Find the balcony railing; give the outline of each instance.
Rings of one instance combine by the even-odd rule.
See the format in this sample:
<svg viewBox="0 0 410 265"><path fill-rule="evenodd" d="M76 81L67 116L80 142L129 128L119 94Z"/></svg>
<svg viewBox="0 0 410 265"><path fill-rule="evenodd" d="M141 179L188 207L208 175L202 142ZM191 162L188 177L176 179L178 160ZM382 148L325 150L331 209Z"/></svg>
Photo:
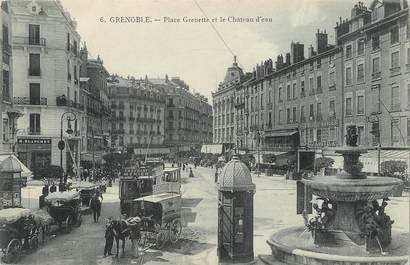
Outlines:
<svg viewBox="0 0 410 265"><path fill-rule="evenodd" d="M41 76L41 69L28 69L28 75L31 76Z"/></svg>
<svg viewBox="0 0 410 265"><path fill-rule="evenodd" d="M318 87L317 90L316 94L317 93L318 94L322 94L323 92L322 87Z"/></svg>
<svg viewBox="0 0 410 265"><path fill-rule="evenodd" d="M309 91L309 96L315 95L315 90L313 89Z"/></svg>
<svg viewBox="0 0 410 265"><path fill-rule="evenodd" d="M376 72L372 73L372 79L377 79L381 77L381 72Z"/></svg>
<svg viewBox="0 0 410 265"><path fill-rule="evenodd" d="M390 74L393 75L401 73L400 72L400 67L395 67L390 69Z"/></svg>
<svg viewBox="0 0 410 265"><path fill-rule="evenodd" d="M46 46L46 39L44 38L38 38L20 37L14 37L13 39L13 43L19 45L39 46Z"/></svg>
<svg viewBox="0 0 410 265"><path fill-rule="evenodd" d="M135 121L135 117L131 117L130 115L129 120L130 121Z"/></svg>
<svg viewBox="0 0 410 265"><path fill-rule="evenodd" d="M305 91L301 91L300 95L301 97L302 98L306 96L306 95Z"/></svg>
<svg viewBox="0 0 410 265"><path fill-rule="evenodd" d="M33 128L29 127L28 130L28 134L31 135L40 135L41 133L41 132L40 128Z"/></svg>
<svg viewBox="0 0 410 265"><path fill-rule="evenodd" d="M13 103L17 105L47 105L47 98L45 97L34 98L24 97L14 97L13 99Z"/></svg>
<svg viewBox="0 0 410 265"><path fill-rule="evenodd" d="M64 106L76 108L80 110L84 110L84 105L82 104L71 100L67 100L65 96L58 96L60 97L56 97L56 105L59 106ZM89 107L87 107L87 112L89 109Z"/></svg>

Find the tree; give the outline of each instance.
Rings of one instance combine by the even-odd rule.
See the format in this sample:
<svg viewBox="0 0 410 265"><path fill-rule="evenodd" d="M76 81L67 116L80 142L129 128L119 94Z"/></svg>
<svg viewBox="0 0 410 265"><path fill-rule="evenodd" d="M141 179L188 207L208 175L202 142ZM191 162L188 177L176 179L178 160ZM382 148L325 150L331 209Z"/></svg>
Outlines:
<svg viewBox="0 0 410 265"><path fill-rule="evenodd" d="M389 160L381 163L381 171L382 175L390 177L394 177L399 178L404 180L405 173L407 169L407 165L406 162L397 160Z"/></svg>
<svg viewBox="0 0 410 265"><path fill-rule="evenodd" d="M317 172L318 171L319 171L323 168L331 168L335 161L334 160L334 159L327 157L318 157L320 158L316 158L315 163Z"/></svg>

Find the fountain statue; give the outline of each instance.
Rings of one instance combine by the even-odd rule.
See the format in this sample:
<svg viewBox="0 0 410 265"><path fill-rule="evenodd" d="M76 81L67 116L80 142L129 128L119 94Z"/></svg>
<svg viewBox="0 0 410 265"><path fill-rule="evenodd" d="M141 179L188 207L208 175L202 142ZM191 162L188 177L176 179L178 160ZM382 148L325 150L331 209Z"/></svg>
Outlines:
<svg viewBox="0 0 410 265"><path fill-rule="evenodd" d="M310 219L304 210L305 227L295 227L282 230L273 234L268 243L271 247L273 256L283 262L294 264L349 264L353 263L370 264L404 264L407 259L408 233L392 233L392 225L394 221L386 214L385 209L396 187L402 184L400 179L385 177L369 177L361 171L363 166L359 159L362 153L367 153L366 149L357 146L358 134L355 126L347 127L346 146L335 150L344 157L343 170L334 176L316 176L311 179L304 179L300 182L304 184L306 193L312 193L315 197L318 203L313 203L312 208L316 211Z"/></svg>

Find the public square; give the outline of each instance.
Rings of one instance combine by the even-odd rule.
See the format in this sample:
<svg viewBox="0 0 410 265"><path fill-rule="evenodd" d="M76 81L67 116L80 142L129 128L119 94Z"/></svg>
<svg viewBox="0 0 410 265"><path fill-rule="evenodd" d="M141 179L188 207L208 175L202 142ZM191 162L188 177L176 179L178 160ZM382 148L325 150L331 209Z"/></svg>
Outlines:
<svg viewBox="0 0 410 265"><path fill-rule="evenodd" d="M163 251L153 249L148 251L143 257L143 264L190 264L194 265L213 264L218 264L217 255L217 192L214 180L213 169L199 167L193 170L195 178L188 178L188 172L183 172L182 189L183 206L182 210L183 228L182 239L177 245L169 246ZM112 216L119 217L118 180L113 186L108 188L104 196L101 219L99 223L94 223L91 215L84 216L83 224L78 228L74 228L70 234L60 234L50 240L34 253L23 258L18 264L36 264L40 265L57 264L138 264L139 259L132 257L130 248L132 243L128 240L126 244L126 252L124 258L103 257L105 223L104 219ZM286 180L284 176L272 176L268 177L263 174L259 176L252 174L252 178L256 186L254 209L254 255L269 255L271 250L265 241L276 231L286 227L303 225L303 219L301 215L296 215L296 182L292 180ZM409 232L409 219L408 196L391 198L387 212L395 222L394 228ZM38 197L41 193L41 186L29 186L23 189L23 199L24 207L38 208ZM256 256L255 262L260 262Z"/></svg>

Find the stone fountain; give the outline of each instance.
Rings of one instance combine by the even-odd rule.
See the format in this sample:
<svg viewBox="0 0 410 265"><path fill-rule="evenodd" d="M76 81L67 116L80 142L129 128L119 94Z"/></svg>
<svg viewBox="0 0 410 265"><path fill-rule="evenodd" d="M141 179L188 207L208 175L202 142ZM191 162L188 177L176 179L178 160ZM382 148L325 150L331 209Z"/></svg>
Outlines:
<svg viewBox="0 0 410 265"><path fill-rule="evenodd" d="M268 242L272 250L272 257L261 259L269 263L272 258L290 264L405 264L408 258L408 232L392 231L393 220L384 212L389 200L388 197L393 195L394 189L401 184L401 180L387 177L368 177L361 171L362 165L358 158L368 150L357 146L357 135L355 126L347 127L346 146L336 151L344 157L344 167L343 171L334 176L317 176L312 179L306 179L302 180L307 190L316 197L317 203L312 204L315 211L314 217L309 219L305 210L303 214L305 222L305 227L294 227L282 230L272 235Z"/></svg>

